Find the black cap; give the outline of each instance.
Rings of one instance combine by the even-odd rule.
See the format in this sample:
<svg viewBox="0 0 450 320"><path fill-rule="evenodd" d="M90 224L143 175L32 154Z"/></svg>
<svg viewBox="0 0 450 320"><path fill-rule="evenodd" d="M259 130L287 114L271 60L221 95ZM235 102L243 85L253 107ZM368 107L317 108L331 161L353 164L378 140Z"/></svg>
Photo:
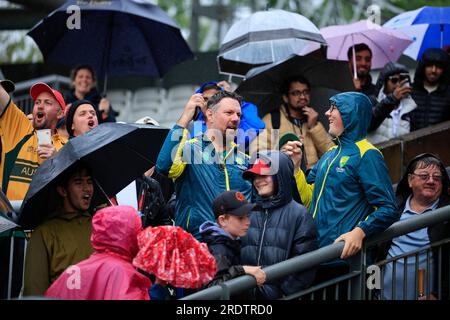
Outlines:
<svg viewBox="0 0 450 320"><path fill-rule="evenodd" d="M15 86L13 82L9 80L1 80L0 82L1 86L5 89L5 91L9 93L14 91L15 90Z"/></svg>
<svg viewBox="0 0 450 320"><path fill-rule="evenodd" d="M237 191L225 191L218 196L215 200L213 204L213 211L216 218L224 214L228 214L238 216L244 216L258 207L256 204L249 203L241 192Z"/></svg>
<svg viewBox="0 0 450 320"><path fill-rule="evenodd" d="M72 130L73 119L76 111L78 107L84 104L88 104L91 105L96 112L97 116L97 119L100 121L101 118L96 107L95 106L91 101L85 100L78 100L73 103L72 104L66 113L65 118L66 129L70 137L72 137L74 133L73 128Z"/></svg>

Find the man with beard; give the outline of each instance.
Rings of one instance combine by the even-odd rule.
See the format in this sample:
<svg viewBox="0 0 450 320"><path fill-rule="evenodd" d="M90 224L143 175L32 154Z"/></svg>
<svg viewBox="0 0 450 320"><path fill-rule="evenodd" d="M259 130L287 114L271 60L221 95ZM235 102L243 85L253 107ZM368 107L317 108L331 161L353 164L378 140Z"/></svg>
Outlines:
<svg viewBox="0 0 450 320"><path fill-rule="evenodd" d="M276 136L272 133L272 129L279 129L279 135L280 137L287 133L294 133L303 143L305 159L303 163L307 169L312 168L319 158L334 145L322 124L318 119L319 113L310 105L311 87L309 81L305 78L301 76L295 76L285 81L282 90L282 96L284 103L280 108L266 115L263 119L266 125L266 130L262 133L258 139L258 150L265 150L278 149L274 141L270 141Z"/></svg>
<svg viewBox="0 0 450 320"><path fill-rule="evenodd" d="M430 48L424 52L416 70L412 92L412 96L418 107L410 113L411 121L411 131L417 130L423 128L445 121L450 120L450 87L449 82L450 76L449 57L447 53L441 49L435 48Z"/></svg>
<svg viewBox="0 0 450 320"><path fill-rule="evenodd" d="M353 47L349 47L347 52L349 68L352 75L353 82L356 90L357 91L365 94L375 100L376 92L376 86L372 83L372 79L370 74L372 61L372 52L368 45L361 43L358 44L354 45L355 61L353 59ZM355 72L354 67L356 63L356 79L354 76Z"/></svg>
<svg viewBox="0 0 450 320"><path fill-rule="evenodd" d="M225 91L219 91L209 98L207 105L201 94L194 94L187 103L179 120L169 133L159 154L156 167L157 172L167 176L175 181L175 191L177 195L177 201L175 209L175 224L181 227L200 239L199 226L206 221L216 221L211 209L214 199L224 191L236 190L242 192L249 201L251 196L251 184L242 178L242 174L248 167L248 157L238 146L234 141L241 118L241 99L236 93ZM205 111L207 131L188 141L189 134L188 126L194 115L196 106L201 107Z"/></svg>
<svg viewBox="0 0 450 320"><path fill-rule="evenodd" d="M25 262L24 287L24 295L41 296L66 268L88 258L92 252L90 241L92 216L89 210L94 191L93 181L90 170L82 162L77 162L73 167L63 173L56 182L56 192L61 200L61 206L54 212L50 212L50 218L40 225L33 231L28 244Z"/></svg>
<svg viewBox="0 0 450 320"><path fill-rule="evenodd" d="M56 127L58 120L64 117L65 103L61 93L44 83L35 83L30 90L30 94L34 102L32 123L27 117L14 103L6 90L0 85L0 126L3 148L2 147L0 179L2 186L2 190L9 200L23 200L33 176L37 169L43 161L51 157L65 144L66 140L57 134ZM53 144L39 144L37 132L40 129L51 129L52 134L51 139Z"/></svg>

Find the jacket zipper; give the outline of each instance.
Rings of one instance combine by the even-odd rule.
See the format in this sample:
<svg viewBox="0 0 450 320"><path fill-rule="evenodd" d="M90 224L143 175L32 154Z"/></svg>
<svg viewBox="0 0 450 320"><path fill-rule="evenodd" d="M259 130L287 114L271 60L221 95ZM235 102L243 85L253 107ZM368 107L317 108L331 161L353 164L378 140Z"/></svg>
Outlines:
<svg viewBox="0 0 450 320"><path fill-rule="evenodd" d="M260 266L260 261L262 248L263 242L264 237L266 229L266 225L268 220L268 209L266 209L265 212L265 218L263 230L260 243L259 251L258 253L257 266Z"/></svg>
<svg viewBox="0 0 450 320"><path fill-rule="evenodd" d="M332 165L337 158L340 154L342 147L342 146L338 136L337 138L339 146L339 149L337 154L333 159L329 165L325 174L321 188L318 196L316 201L314 211L312 216L315 218L317 211L318 207L318 203L322 194L326 180L328 176L329 171Z"/></svg>

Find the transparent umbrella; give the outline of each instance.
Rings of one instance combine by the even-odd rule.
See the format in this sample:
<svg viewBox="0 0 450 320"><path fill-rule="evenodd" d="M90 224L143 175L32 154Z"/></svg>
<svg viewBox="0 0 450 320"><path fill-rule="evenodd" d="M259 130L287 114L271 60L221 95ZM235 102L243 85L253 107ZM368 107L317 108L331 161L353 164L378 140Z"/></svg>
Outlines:
<svg viewBox="0 0 450 320"><path fill-rule="evenodd" d="M251 68L283 60L292 54L305 55L311 52L311 44L316 43L320 46L325 46L326 43L319 30L312 22L305 17L299 14L282 10L270 10L257 12L231 26L224 39L219 49L218 60L219 72L223 74L237 75L243 77Z"/></svg>

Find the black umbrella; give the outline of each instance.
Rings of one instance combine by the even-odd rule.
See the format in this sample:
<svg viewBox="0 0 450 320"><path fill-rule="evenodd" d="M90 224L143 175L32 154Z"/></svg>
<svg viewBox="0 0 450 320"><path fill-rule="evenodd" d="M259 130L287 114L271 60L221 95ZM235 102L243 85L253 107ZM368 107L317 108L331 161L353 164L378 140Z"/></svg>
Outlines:
<svg viewBox="0 0 450 320"><path fill-rule="evenodd" d="M55 189L55 183L58 177L78 161L85 163L92 171L95 189L94 196L91 203L92 207L105 203L112 197L156 163L157 157L169 129L147 125L112 123L104 123L83 135L72 139L52 158L44 162L38 169L32 180L22 205L18 223L25 229L33 229L38 225L55 210L58 203L58 196Z"/></svg>
<svg viewBox="0 0 450 320"><path fill-rule="evenodd" d="M112 76L140 75L155 78L160 78L173 66L183 61L194 57L177 24L160 8L153 4L129 0L99 1L89 1L69 0L38 23L28 34L38 45L46 62L52 62L73 67L80 64L88 64L92 66L99 77ZM70 26L71 22L75 22L71 8L79 8L79 26Z"/></svg>
<svg viewBox="0 0 450 320"><path fill-rule="evenodd" d="M321 59L305 56L294 55L283 61L253 69L247 73L246 78L235 91L243 96L246 101L251 102L258 106L259 113L261 116L280 107L282 100L282 96L281 92L284 81L294 76L300 75L306 78L311 84L311 104L319 114L319 120L324 124L328 123L325 118L324 114L328 108L328 101L331 96L337 93L354 90L354 88L347 62L335 60Z"/></svg>

